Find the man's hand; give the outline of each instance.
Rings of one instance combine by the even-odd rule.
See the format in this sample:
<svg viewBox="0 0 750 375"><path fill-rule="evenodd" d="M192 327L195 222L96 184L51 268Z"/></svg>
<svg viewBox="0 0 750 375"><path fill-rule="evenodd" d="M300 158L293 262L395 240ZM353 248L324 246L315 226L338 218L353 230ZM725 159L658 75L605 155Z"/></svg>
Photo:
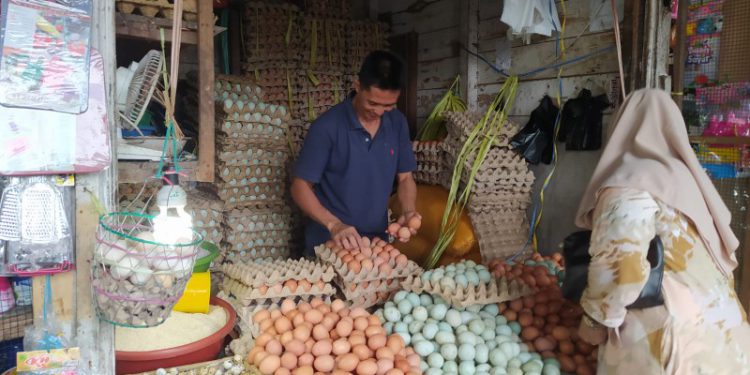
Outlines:
<svg viewBox="0 0 750 375"><path fill-rule="evenodd" d="M341 222L335 222L327 226L333 240L336 244L338 246L345 249L355 249L362 248L363 246L362 238L354 227L345 224Z"/></svg>
<svg viewBox="0 0 750 375"><path fill-rule="evenodd" d="M585 315L584 315L580 324L578 334L581 339L586 342L592 345L596 346L604 343L607 339L608 335L608 331L606 327L596 322L592 319Z"/></svg>

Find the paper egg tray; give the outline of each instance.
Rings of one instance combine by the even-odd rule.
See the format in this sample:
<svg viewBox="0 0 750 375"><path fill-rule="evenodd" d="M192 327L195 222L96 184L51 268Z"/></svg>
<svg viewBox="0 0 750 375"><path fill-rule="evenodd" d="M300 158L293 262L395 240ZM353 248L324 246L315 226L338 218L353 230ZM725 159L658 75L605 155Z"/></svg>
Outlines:
<svg viewBox="0 0 750 375"><path fill-rule="evenodd" d="M204 241L210 242L214 244L220 244L223 239L223 232L220 227L208 228L203 228L195 227L194 229L203 236Z"/></svg>
<svg viewBox="0 0 750 375"><path fill-rule="evenodd" d="M141 15L153 18L157 17L162 18L172 19L174 12L174 5L167 0L116 0L116 6L117 10L122 13L131 14L137 11ZM183 14L182 18L186 21L197 21L197 0L185 0L183 4Z"/></svg>
<svg viewBox="0 0 750 375"><path fill-rule="evenodd" d="M469 206L468 213L472 221L473 225L482 225L504 227L514 227L524 226L528 223L527 214L525 210L517 210L505 209L488 206L481 206L479 207Z"/></svg>
<svg viewBox="0 0 750 375"><path fill-rule="evenodd" d="M348 300L364 296L368 296L379 293L388 292L400 289L401 283L404 279L400 279L394 278L351 283L344 282L339 276L334 279L335 284L339 287L346 300Z"/></svg>
<svg viewBox="0 0 750 375"><path fill-rule="evenodd" d="M419 276L410 276L402 283L402 287L406 290L412 291L419 294L423 292L439 296L453 305L459 307L465 307L478 304L486 304L499 303L519 298L533 293L533 290L521 282L515 280L508 282L506 278L494 279L488 283L480 283L479 285L462 288L458 286L452 289L445 288L438 283L434 285L428 280L423 282Z"/></svg>
<svg viewBox="0 0 750 375"><path fill-rule="evenodd" d="M216 74L215 79L215 91L226 91L241 94L245 94L259 96L263 96L262 88L253 81L244 77L235 75Z"/></svg>
<svg viewBox="0 0 750 375"><path fill-rule="evenodd" d="M243 209L233 210L225 213L225 224L229 227L237 231L248 231L272 229L278 229L289 228L292 217L292 211L287 207L283 207L277 210Z"/></svg>
<svg viewBox="0 0 750 375"><path fill-rule="evenodd" d="M223 291L234 296L241 305L273 303L278 303L287 298L301 296L333 296L336 292L335 288L329 283L325 283L322 288L315 285L311 287L309 291L300 290L298 287L294 293L287 287L283 287L280 292L272 291L270 287L266 294L261 294L260 290L255 288L250 287L235 279L225 278L222 287Z"/></svg>
<svg viewBox="0 0 750 375"><path fill-rule="evenodd" d="M265 285L274 285L287 280L306 280L312 282L322 281L328 283L334 278L335 274L331 266L325 266L319 263L303 259L296 260L288 259L282 260L260 260L253 262L242 262L231 264L225 264L222 268L223 272L230 277L241 281L245 284L254 287L259 287Z"/></svg>
<svg viewBox="0 0 750 375"><path fill-rule="evenodd" d="M305 13L321 17L336 18L351 18L351 4L349 1L333 0L305 0Z"/></svg>
<svg viewBox="0 0 750 375"><path fill-rule="evenodd" d="M392 274L388 277L383 277L375 266L371 271L361 271L358 273L353 272L345 265L341 259L336 256L334 252L323 244L314 248L316 254L324 263L331 264L341 279L345 283L355 283L367 281L399 278L404 278L410 275L419 274L423 271L415 262L408 260L406 267L396 267L395 259L389 259L388 263L392 268Z"/></svg>
<svg viewBox="0 0 750 375"><path fill-rule="evenodd" d="M255 146L251 146L243 150L222 150L217 152L217 158L219 162L217 165L217 171L221 171L221 168L226 167L239 165L240 166L253 166L257 165L266 166L284 166L288 161L289 155L286 149L276 150L267 150L263 148Z"/></svg>
<svg viewBox="0 0 750 375"><path fill-rule="evenodd" d="M290 113L284 105L268 104L261 102L256 102L249 100L234 100L229 97L221 101L221 108L224 113L231 115L238 114L239 121L257 123L270 124L280 126L287 123L290 119Z"/></svg>
<svg viewBox="0 0 750 375"><path fill-rule="evenodd" d="M245 166L228 166L221 163L217 163L217 176L223 181L232 185L238 186L243 185L247 185L251 183L264 183L282 181L286 181L287 177L287 170L282 166L259 165Z"/></svg>
<svg viewBox="0 0 750 375"><path fill-rule="evenodd" d="M275 259L285 259L289 257L290 251L288 246L264 247L260 247L250 248L245 245L240 243L234 244L225 241L223 244L223 256L226 261L237 262L251 262L258 259L264 259L268 258Z"/></svg>
<svg viewBox="0 0 750 375"><path fill-rule="evenodd" d="M286 136L286 125L278 120L276 123L254 122L225 121L218 131L224 135L234 138L245 139L253 139L257 138L262 139L268 138L275 139Z"/></svg>
<svg viewBox="0 0 750 375"><path fill-rule="evenodd" d="M384 292L377 292L372 294L364 295L345 300L346 305L351 308L356 307L360 307L366 309L384 303L390 299L396 291L386 291Z"/></svg>
<svg viewBox="0 0 750 375"><path fill-rule="evenodd" d="M278 230L276 231L252 232L239 232L225 231L225 237L226 241L232 243L241 243L246 244L249 248L273 246L286 246L291 238L291 233L287 230Z"/></svg>

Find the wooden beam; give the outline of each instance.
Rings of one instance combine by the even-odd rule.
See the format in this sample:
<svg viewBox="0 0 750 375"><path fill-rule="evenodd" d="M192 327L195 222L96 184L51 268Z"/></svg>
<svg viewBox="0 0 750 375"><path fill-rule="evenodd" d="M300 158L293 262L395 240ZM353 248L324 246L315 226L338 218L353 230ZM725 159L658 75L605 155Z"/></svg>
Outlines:
<svg viewBox="0 0 750 375"><path fill-rule="evenodd" d="M673 86L672 95L674 100L681 110L683 104L684 78L685 64L687 53L687 26L688 4L688 0L679 0L678 9L678 17L676 23L677 30L676 39L676 46L673 58Z"/></svg>
<svg viewBox="0 0 750 375"><path fill-rule="evenodd" d="M213 182L214 176L215 139L214 118L215 111L214 104L214 36L213 32L214 20L213 5L211 1L198 1L198 42L199 68L199 112L198 163L197 180L203 182Z"/></svg>
<svg viewBox="0 0 750 375"><path fill-rule="evenodd" d="M63 273L52 275L51 280L52 293L51 308L58 319L63 322L67 322L75 324L76 312L76 301L75 288L72 287L76 285L76 274L78 271L72 271ZM46 287L46 276L36 276L32 278L32 303L34 314L34 324L43 322L44 300L44 295ZM81 272L88 273L88 268L79 271Z"/></svg>
<svg viewBox="0 0 750 375"><path fill-rule="evenodd" d="M76 250L75 293L77 343L80 348L82 372L93 374L115 374L114 341L114 328L111 324L101 321L96 314L93 303L90 276L91 261L95 250L95 233L97 229L99 213L92 196L96 196L107 211L114 207L117 176L117 169L113 163L117 163L116 142L117 123L115 119L116 108L114 100L115 96L115 71L117 66L115 47L116 43L115 22L115 4L111 1L93 1L92 32L91 43L93 48L97 48L103 57L104 75L107 102L112 165L101 172L76 176Z"/></svg>
<svg viewBox="0 0 750 375"><path fill-rule="evenodd" d="M171 19L163 18L149 17L133 14L128 14L117 12L115 21L116 23L116 32L117 36L148 40L156 42L160 42L161 38L160 29L164 27L165 31L164 36L166 41L171 42L171 29L172 23ZM197 23L189 21L183 21L183 30L181 38L182 43L196 45L198 41ZM219 26L214 26L214 34L218 34L227 29Z"/></svg>
<svg viewBox="0 0 750 375"><path fill-rule="evenodd" d="M476 111L478 108L478 88L477 84L479 75L478 58L462 48L460 58L461 92L469 111ZM478 50L479 0L469 0L461 3L461 8L459 42L468 49L473 50Z"/></svg>
<svg viewBox="0 0 750 375"><path fill-rule="evenodd" d="M155 176L158 168L158 162L146 161L119 161L117 165L118 173L118 183L130 183L141 184ZM187 162L182 162L179 164L182 169L184 176L180 176L180 181L197 181L197 174L198 162L192 161Z"/></svg>

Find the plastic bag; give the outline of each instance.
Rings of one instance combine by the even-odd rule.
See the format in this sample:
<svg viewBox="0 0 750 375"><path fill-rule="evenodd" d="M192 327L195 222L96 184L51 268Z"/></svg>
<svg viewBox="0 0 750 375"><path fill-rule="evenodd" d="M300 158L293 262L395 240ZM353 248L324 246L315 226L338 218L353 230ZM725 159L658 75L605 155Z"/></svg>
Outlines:
<svg viewBox="0 0 750 375"><path fill-rule="evenodd" d="M2 0L2 57L0 61L0 103L8 106L50 110L75 114L84 112L88 106L89 46L91 30L91 2L84 0L51 1L33 0Z"/></svg>
<svg viewBox="0 0 750 375"><path fill-rule="evenodd" d="M511 146L517 151L523 155L527 162L535 165L541 163L550 164L553 154L553 149L554 127L559 110L554 104L551 98L545 95L536 109L531 114L529 121L524 128L511 139Z"/></svg>
<svg viewBox="0 0 750 375"><path fill-rule="evenodd" d="M561 29L558 13L554 0L505 0L503 4L503 9L501 17L501 21L509 25L512 34L520 35L537 34L551 36L552 31Z"/></svg>
<svg viewBox="0 0 750 375"><path fill-rule="evenodd" d="M110 165L111 155L102 56L97 52L92 50L90 60L90 78L85 81L89 84L88 95L88 110L78 115L35 109L0 107L0 175L27 175L71 173L87 173L99 171Z"/></svg>
<svg viewBox="0 0 750 375"><path fill-rule="evenodd" d="M603 110L611 105L610 104L605 94L594 97L588 89L583 89L577 98L568 100L564 106L562 113L561 126L558 135L558 141L566 143L566 151L599 150L602 145L602 124Z"/></svg>

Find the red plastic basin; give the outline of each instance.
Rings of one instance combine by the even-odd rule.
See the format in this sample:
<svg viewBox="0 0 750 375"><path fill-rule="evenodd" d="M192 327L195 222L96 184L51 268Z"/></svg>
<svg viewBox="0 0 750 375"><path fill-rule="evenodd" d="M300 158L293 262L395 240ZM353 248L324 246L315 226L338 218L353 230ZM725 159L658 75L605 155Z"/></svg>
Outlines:
<svg viewBox="0 0 750 375"><path fill-rule="evenodd" d="M227 314L227 322L220 330L209 336L196 342L176 347L147 352L116 351L116 374L120 375L127 374L133 374L155 370L159 368L168 368L214 360L223 348L226 337L234 327L236 320L236 311L225 301L216 297L211 297L210 305L221 306Z"/></svg>

